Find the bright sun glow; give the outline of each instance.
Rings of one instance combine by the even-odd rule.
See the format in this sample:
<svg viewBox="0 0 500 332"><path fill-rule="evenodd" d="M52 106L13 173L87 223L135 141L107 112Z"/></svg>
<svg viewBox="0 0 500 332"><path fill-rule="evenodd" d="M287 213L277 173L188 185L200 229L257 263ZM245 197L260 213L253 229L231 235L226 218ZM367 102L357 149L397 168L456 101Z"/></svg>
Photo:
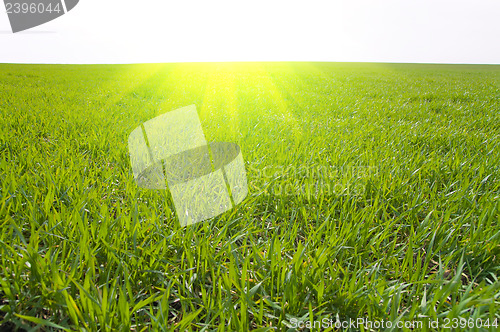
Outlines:
<svg viewBox="0 0 500 332"><path fill-rule="evenodd" d="M500 6L499 1L489 0L468 1L394 0L372 1L368 0L348 1L315 0L307 1L229 1L225 0L205 1L180 1L82 0L75 9L62 17L37 28L16 34L11 34L7 15L0 12L0 62L83 63L131 63L154 62L227 61L331 61L500 63L500 45L497 41L500 34L500 25L496 24Z"/></svg>

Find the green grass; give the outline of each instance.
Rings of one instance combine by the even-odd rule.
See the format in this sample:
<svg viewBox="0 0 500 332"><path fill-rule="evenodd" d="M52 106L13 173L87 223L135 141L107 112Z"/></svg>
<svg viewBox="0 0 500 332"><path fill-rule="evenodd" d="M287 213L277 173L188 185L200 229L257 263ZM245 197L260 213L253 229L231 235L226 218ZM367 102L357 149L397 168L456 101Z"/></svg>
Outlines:
<svg viewBox="0 0 500 332"><path fill-rule="evenodd" d="M150 329L205 330L289 330L295 319L308 321L357 319L404 321L464 318L500 320L500 66L292 63L250 63L246 64L195 64L90 66L0 65L0 326L9 327L80 330L146 330ZM235 209L219 217L185 228L179 226L167 192L139 189L133 181L126 140L133 129L160 114L195 103L208 140L239 143L245 160L251 195ZM329 170L319 190L305 191L317 182L308 170ZM284 186L290 188L285 194L274 190Z"/></svg>

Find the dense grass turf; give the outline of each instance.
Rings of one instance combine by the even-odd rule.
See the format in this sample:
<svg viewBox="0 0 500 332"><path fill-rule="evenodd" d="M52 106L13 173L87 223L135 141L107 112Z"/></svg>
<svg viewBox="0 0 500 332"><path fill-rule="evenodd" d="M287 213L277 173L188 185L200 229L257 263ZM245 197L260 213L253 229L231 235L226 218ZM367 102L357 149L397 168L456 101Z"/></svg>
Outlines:
<svg viewBox="0 0 500 332"><path fill-rule="evenodd" d="M1 315L3 326L40 326L90 330L197 329L241 330L295 327L298 321L366 319L396 321L430 320L461 317L491 324L500 317L500 200L500 66L475 66L289 63L262 64L192 64L91 66L0 65L0 211ZM208 140L237 142L243 151L251 194L238 208L215 219L185 228L179 226L167 192L142 190L135 185L128 156L127 137L134 128L157 115L195 103Z"/></svg>

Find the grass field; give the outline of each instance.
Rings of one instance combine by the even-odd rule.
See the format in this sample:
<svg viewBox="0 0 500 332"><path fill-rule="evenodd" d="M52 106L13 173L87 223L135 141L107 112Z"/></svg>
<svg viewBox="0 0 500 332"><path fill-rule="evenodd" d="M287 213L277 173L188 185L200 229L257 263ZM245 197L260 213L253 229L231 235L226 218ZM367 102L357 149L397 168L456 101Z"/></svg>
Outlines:
<svg viewBox="0 0 500 332"><path fill-rule="evenodd" d="M458 331L483 324L483 329L495 331L500 311L500 66L296 63L199 64L63 66L43 65L0 65L0 324L4 329L29 328L81 330L260 330L287 330L321 322L364 318L372 321L423 322L422 330L435 330L456 324ZM140 124L160 114L195 103L208 141L238 142L245 160L250 192L243 204L219 217L184 228L180 228L167 192L139 189L133 179L127 147L128 134ZM440 328L428 326L430 320L440 319Z"/></svg>

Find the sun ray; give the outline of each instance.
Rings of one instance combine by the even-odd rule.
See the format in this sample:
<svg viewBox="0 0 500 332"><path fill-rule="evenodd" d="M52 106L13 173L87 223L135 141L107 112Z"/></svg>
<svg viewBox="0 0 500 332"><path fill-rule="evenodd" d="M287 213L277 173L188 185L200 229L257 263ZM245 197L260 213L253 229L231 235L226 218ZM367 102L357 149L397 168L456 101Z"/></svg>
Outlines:
<svg viewBox="0 0 500 332"><path fill-rule="evenodd" d="M240 124L236 85L237 83L238 67L232 64L214 64L211 68L205 87L202 105L200 112L200 117L213 119L209 121L211 125L217 124L217 127L221 126L226 130L216 130L216 128L211 128L211 135L222 135L225 137L211 137L211 139L235 139L239 136Z"/></svg>
<svg viewBox="0 0 500 332"><path fill-rule="evenodd" d="M296 118L291 110L295 106L285 99L283 93L272 79L272 78L268 70L266 70L265 64L258 64L255 68L255 73L263 87L265 89L265 93L271 97L272 103L275 109L273 109L271 114L284 125L289 129L295 138L300 139L303 134L300 122Z"/></svg>

